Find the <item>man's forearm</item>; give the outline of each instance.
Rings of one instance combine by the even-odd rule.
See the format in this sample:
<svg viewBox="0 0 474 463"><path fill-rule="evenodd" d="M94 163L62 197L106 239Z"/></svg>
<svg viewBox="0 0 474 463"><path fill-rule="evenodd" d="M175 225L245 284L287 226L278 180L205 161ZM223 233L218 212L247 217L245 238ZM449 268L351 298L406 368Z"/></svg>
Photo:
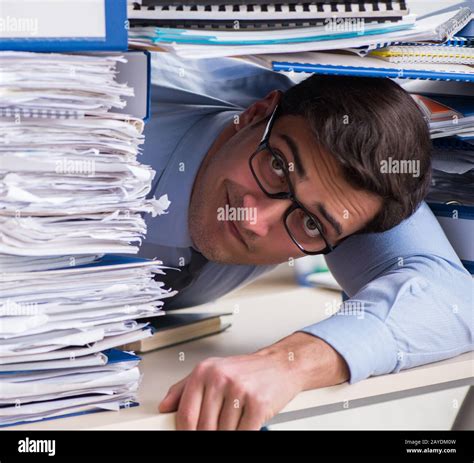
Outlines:
<svg viewBox="0 0 474 463"><path fill-rule="evenodd" d="M272 345L259 350L256 354L262 355L272 358L281 363L282 366L288 368L289 373L294 376L301 390L306 390L329 386L341 383L349 379L349 370L347 364L341 355L328 344L321 339L306 333L300 332L292 334Z"/></svg>

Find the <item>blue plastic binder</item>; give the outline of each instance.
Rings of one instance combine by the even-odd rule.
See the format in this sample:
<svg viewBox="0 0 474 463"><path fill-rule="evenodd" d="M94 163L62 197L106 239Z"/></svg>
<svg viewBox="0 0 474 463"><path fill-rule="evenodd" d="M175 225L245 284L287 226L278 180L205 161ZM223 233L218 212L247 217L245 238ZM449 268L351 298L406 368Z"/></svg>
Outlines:
<svg viewBox="0 0 474 463"><path fill-rule="evenodd" d="M43 52L99 51L120 51L127 50L128 44L127 15L127 7L126 0L99 0L92 5L98 8L104 8L105 26L103 36L85 37L69 37L54 35L50 37L36 36L32 26L39 23L31 22L30 32L25 29L24 36L20 37L8 37L8 23L13 31L23 24L27 24L26 20L35 21L35 18L27 18L29 0L21 0L21 8L17 8L14 4L6 2L0 10L0 19L6 30L0 38L0 50ZM44 2L41 9L45 16L54 17L54 23L65 22L74 23L75 18L68 15L61 16L55 9L54 5L50 2ZM17 18L9 12L18 13ZM83 8L91 8L91 6L84 5ZM88 14L94 14L93 10Z"/></svg>
<svg viewBox="0 0 474 463"><path fill-rule="evenodd" d="M326 75L339 75L365 77L383 77L409 79L440 80L451 80L463 82L474 82L474 74L469 74L454 72L435 72L427 70L404 69L361 67L320 64L303 63L293 62L283 62L273 61L272 65L273 71L295 72L314 73Z"/></svg>

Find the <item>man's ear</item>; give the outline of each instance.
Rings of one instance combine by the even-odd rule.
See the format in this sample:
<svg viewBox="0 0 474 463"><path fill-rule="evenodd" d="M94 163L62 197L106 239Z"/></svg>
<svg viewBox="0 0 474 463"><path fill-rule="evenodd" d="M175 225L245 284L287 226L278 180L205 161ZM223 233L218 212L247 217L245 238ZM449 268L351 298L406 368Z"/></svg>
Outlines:
<svg viewBox="0 0 474 463"><path fill-rule="evenodd" d="M264 98L255 102L240 114L237 121L234 125L236 132L249 125L257 123L269 117L280 100L281 98L282 92L278 90L273 90Z"/></svg>

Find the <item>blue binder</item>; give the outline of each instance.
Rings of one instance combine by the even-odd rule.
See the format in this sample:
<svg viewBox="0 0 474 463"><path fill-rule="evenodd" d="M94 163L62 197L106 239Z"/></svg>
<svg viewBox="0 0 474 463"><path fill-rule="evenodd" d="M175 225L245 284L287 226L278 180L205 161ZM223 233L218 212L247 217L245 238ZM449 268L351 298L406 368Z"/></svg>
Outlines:
<svg viewBox="0 0 474 463"><path fill-rule="evenodd" d="M122 51L127 50L128 46L127 13L127 7L126 0L100 0L103 4L105 15L105 36L101 37L38 37L26 32L24 37L20 37L10 38L0 37L0 50L42 52L98 51ZM8 14L7 8L2 7L0 14L0 18L3 19L3 24L7 21L18 21L23 18L11 18ZM48 10L49 15L55 15L54 7L50 4L45 3L42 8ZM28 2L25 0L25 11L21 10L22 16L28 17ZM54 21L61 21L61 17L57 17Z"/></svg>
<svg viewBox="0 0 474 463"><path fill-rule="evenodd" d="M364 77L381 77L411 79L442 80L451 80L463 82L474 82L474 74L468 74L456 72L435 72L427 70L403 69L404 70L389 68L359 67L308 63L290 62L283 62L273 61L272 65L273 71L314 73L326 75L338 75Z"/></svg>

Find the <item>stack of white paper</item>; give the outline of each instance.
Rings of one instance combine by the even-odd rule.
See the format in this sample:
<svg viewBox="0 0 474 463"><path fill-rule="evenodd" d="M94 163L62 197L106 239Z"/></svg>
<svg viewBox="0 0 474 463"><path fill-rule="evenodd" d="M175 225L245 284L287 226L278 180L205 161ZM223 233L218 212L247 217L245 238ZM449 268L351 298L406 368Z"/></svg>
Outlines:
<svg viewBox="0 0 474 463"><path fill-rule="evenodd" d="M0 426L10 425L15 423L99 410L116 410L120 408L135 405L134 399L140 380L140 375L138 367L139 358L131 354L114 350L110 350L104 354L100 354L102 362L92 366L75 367L68 365L68 368L43 370L44 371L26 370L4 372L0 373ZM69 359L68 363L78 363Z"/></svg>
<svg viewBox="0 0 474 463"><path fill-rule="evenodd" d="M126 58L120 56L47 54L0 52L0 426L101 409L113 410L134 404L139 381L138 358L118 351L113 348L151 336L151 329L143 319L162 315L163 299L176 294L157 279L164 269L161 261L150 261L125 256L135 253L147 230L142 213L163 214L170 203L165 195L158 200L148 198L155 171L137 161L143 139L143 120L110 111L125 106L124 98L133 95L133 89L116 81L116 64Z"/></svg>
<svg viewBox="0 0 474 463"><path fill-rule="evenodd" d="M160 262L154 261L121 262L117 259L112 261L65 269L30 272L20 272L3 274L0 288L0 372L3 364L19 363L19 358L23 361L40 361L66 356L64 347L90 345L81 352L90 353L92 344L107 339L107 348L123 344L123 335L144 336L143 324L138 324L133 320L162 315L163 299L175 294L153 279L155 273L162 273Z"/></svg>
<svg viewBox="0 0 474 463"><path fill-rule="evenodd" d="M0 63L0 123L0 253L27 256L110 253L137 253L138 247L129 245L139 243L145 232L145 223L140 213L147 212L155 215L163 213L169 203L165 197L160 200L146 200L154 174L152 168L140 164L137 159L143 139L143 121L132 117L108 112L110 108L123 108L123 97L133 95L133 90L125 85L115 82L116 64L125 58L119 57L0 52Z"/></svg>

